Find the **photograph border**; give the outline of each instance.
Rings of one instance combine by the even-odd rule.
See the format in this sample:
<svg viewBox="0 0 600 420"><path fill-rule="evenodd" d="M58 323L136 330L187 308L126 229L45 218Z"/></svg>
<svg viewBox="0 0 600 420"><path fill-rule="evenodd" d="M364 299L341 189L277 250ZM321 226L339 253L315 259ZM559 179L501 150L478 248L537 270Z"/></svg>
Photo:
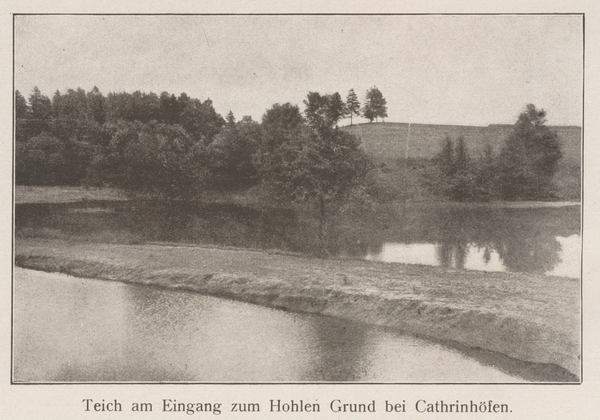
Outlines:
<svg viewBox="0 0 600 420"><path fill-rule="evenodd" d="M582 385L584 381L584 323L584 267L585 203L585 135L586 39L586 13L565 12L545 13L197 13L196 13L80 13L12 13L12 90L13 94L12 107L12 180L11 188L12 196L11 286L10 384L19 386L54 385L234 385L250 386L259 385L347 385L353 386L376 385L418 385L422 386L475 385L513 386L518 385ZM578 382L538 382L522 383L500 382L348 382L327 381L307 382L286 381L282 382L239 382L167 381L151 381L147 382L127 381L106 382L102 381L68 382L20 382L14 380L14 283L16 235L15 216L16 202L15 198L16 186L15 181L16 117L14 100L16 59L15 54L16 35L15 22L18 16L184 16L343 16L502 16L582 16L582 64L581 109L582 113L581 128L581 160L580 247L580 297L579 301L580 321L579 329L580 335L580 373Z"/></svg>

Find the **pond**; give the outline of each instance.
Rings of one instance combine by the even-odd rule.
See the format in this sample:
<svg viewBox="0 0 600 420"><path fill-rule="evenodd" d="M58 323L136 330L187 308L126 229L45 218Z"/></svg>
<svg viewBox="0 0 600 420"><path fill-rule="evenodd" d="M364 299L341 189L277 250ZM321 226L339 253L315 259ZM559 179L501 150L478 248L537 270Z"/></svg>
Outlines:
<svg viewBox="0 0 600 420"><path fill-rule="evenodd" d="M15 268L13 314L13 381L25 383L74 382L334 382L469 383L500 383L525 381L513 371L526 372L521 365L516 369L498 359L465 354L443 344L418 338L392 330L318 315L289 313L240 302L229 301L187 292L39 272Z"/></svg>
<svg viewBox="0 0 600 420"><path fill-rule="evenodd" d="M279 209L259 209L230 205L187 205L169 206L154 202L112 202L108 201L61 204L24 204L15 206L16 237L54 238L112 243L141 243L164 242L281 250L311 254L320 249L320 254L334 257L444 266L457 269L535 273L579 278L581 252L580 205L551 208L499 208L492 206L447 206L423 204L389 209L379 212L345 215L326 227L323 242L318 237L318 221L306 213Z"/></svg>

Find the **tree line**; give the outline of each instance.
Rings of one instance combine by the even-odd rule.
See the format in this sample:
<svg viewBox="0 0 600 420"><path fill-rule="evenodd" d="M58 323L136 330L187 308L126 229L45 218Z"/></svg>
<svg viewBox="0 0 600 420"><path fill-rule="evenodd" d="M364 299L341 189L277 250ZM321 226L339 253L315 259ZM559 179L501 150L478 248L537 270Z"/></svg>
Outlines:
<svg viewBox="0 0 600 420"><path fill-rule="evenodd" d="M80 88L62 93L57 91L51 99L35 88L27 100L19 91L15 92L16 133L15 170L16 183L24 185L75 185L114 186L132 195L156 196L172 200L192 200L211 190L243 190L260 184L275 197L290 201L312 202L322 216L337 210L352 194L379 195L376 171L356 138L338 128L340 119L360 113L368 118L384 118L387 114L385 100L377 88L369 89L362 111L353 89L344 103L339 93L308 92L302 113L296 104L275 104L264 113L259 123L247 115L237 122L232 111L224 118L216 112L210 99L202 101L184 94L127 92L103 94L95 86L89 93ZM505 199L552 199L554 178L561 155L559 137L545 126L545 112L529 104L519 118L501 150L496 154L490 147L478 158L471 157L462 138L454 140L447 138L434 162L435 176L429 179L428 185L434 193L458 201Z"/></svg>
<svg viewBox="0 0 600 420"><path fill-rule="evenodd" d="M434 181L429 184L433 191L437 194L456 201L486 201L494 199L515 200L542 200L555 198L553 181L562 155L559 136L545 125L546 111L529 104L519 116L510 135L506 139L500 150L496 154L489 144L480 157L472 158L469 154L463 138L459 137L455 142L447 136L435 161L436 176Z"/></svg>
<svg viewBox="0 0 600 420"><path fill-rule="evenodd" d="M57 91L51 100L35 88L27 101L20 92L15 91L16 135L16 183L27 185L89 185L117 187L134 196L153 196L174 200L193 200L210 190L242 190L261 184L278 199L313 203L323 216L339 207L353 191L365 183L373 166L355 137L338 129L337 124L344 114L340 94L324 95L310 91L305 101L306 109L302 113L297 105L275 104L265 112L260 123L247 116L237 122L232 111L224 118L216 112L210 99L202 101L185 95L142 93L110 93L105 96L95 87L89 93L80 88L62 93Z"/></svg>

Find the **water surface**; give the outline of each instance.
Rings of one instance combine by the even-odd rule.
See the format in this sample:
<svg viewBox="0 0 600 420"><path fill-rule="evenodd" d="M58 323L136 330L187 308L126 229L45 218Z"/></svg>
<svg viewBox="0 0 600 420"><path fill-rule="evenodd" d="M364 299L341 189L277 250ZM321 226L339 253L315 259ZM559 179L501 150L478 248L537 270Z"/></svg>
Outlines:
<svg viewBox="0 0 600 420"><path fill-rule="evenodd" d="M146 382L263 382L344 381L417 383L430 382L523 382L515 373L506 373L444 345L387 329L318 315L288 313L245 303L224 300L187 292L73 277L15 268L14 281L14 314L13 379L17 382L108 382L123 381Z"/></svg>
<svg viewBox="0 0 600 420"><path fill-rule="evenodd" d="M111 243L127 243L170 242L263 249L276 249L311 254L322 248L320 254L337 257L432 265L472 270L519 272L580 277L581 267L580 206L556 208L502 208L474 206L445 206L425 204L386 209L380 212L344 215L325 225L323 241L318 236L318 222L311 214L278 209L259 209L229 205L167 205L151 202L90 202L62 204L27 204L15 206L16 237L55 238Z"/></svg>

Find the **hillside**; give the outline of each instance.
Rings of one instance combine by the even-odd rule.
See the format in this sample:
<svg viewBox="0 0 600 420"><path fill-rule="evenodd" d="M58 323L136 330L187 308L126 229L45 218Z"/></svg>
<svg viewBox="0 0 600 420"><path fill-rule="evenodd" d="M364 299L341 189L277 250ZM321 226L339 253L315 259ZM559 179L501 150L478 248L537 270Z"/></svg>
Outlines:
<svg viewBox="0 0 600 420"><path fill-rule="evenodd" d="M391 194L396 197L422 198L428 196L423 184L423 178L432 167L425 161L434 157L441 149L443 141L447 135L453 140L463 136L470 155L475 158L480 157L489 143L495 152L499 151L513 127L512 125L466 126L396 123L366 123L350 126L345 126L340 129L355 135L361 139L364 148L377 164L385 164L386 170L381 176L381 181L385 184L388 191L395 191ZM554 180L556 188L555 193L556 198L564 200L579 200L581 196L581 169L582 131L580 126L549 126L561 138L563 157L559 163L559 168ZM408 157L408 169L404 166Z"/></svg>
<svg viewBox="0 0 600 420"><path fill-rule="evenodd" d="M447 135L454 140L463 135L466 145L472 156L477 156L482 153L487 144L492 144L493 150L497 152L512 129L512 125L466 126L396 123L364 123L340 128L360 138L366 151L374 158L379 161L388 161L409 158L433 158L440 150L442 142ZM556 131L563 143L563 155L565 160L571 164L578 164L581 159L581 128L576 126L549 126L552 130Z"/></svg>

